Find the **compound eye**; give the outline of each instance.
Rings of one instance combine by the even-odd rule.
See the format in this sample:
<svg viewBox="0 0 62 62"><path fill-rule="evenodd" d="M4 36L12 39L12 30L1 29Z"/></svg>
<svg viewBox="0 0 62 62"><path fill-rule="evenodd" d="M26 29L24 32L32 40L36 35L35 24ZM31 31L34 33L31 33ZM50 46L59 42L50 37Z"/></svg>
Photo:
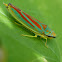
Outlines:
<svg viewBox="0 0 62 62"><path fill-rule="evenodd" d="M8 6L13 4L9 3Z"/></svg>

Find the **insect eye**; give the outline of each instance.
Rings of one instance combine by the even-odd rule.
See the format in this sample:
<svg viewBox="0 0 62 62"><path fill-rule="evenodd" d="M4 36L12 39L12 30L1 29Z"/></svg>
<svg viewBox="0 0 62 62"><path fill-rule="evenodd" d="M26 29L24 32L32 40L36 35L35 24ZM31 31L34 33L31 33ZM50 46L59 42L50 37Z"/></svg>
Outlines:
<svg viewBox="0 0 62 62"><path fill-rule="evenodd" d="M9 3L8 6L13 4Z"/></svg>

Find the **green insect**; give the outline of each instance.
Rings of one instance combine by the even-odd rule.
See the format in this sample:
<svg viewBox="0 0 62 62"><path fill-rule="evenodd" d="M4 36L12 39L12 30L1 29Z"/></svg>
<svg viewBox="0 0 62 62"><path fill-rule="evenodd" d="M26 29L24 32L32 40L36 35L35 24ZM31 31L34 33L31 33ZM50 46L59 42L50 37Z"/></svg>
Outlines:
<svg viewBox="0 0 62 62"><path fill-rule="evenodd" d="M4 4L8 10L11 15L16 19L16 21L20 23L26 28L35 34L35 36L25 35L22 36L35 37L40 36L42 38L46 39L46 41L45 46L47 42L47 38L55 38L56 37L56 33L55 35L54 31L52 31L49 27L38 20L27 14L18 8L11 4L12 3L6 4L4 2Z"/></svg>

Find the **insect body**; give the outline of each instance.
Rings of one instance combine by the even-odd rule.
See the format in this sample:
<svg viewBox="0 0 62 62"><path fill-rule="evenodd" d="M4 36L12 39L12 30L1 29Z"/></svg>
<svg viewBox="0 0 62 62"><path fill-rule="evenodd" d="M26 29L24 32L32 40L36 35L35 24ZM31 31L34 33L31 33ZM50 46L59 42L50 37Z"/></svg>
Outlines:
<svg viewBox="0 0 62 62"><path fill-rule="evenodd" d="M4 3L4 4L7 8L11 15L20 23L26 28L33 32L35 35L36 36L24 35L25 36L31 37L35 37L39 36L45 39L46 39L46 41L47 43L47 37L48 38L55 38L56 36L57 35L53 32L55 31L53 31L46 25L34 18L24 12L18 8L14 6L10 3L8 5ZM45 42L45 46L46 44Z"/></svg>

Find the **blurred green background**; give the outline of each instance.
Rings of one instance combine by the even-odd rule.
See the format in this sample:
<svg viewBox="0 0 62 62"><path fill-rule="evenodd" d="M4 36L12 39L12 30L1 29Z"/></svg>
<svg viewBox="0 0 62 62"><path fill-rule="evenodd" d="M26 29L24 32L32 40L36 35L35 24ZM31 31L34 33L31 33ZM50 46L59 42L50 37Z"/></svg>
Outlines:
<svg viewBox="0 0 62 62"><path fill-rule="evenodd" d="M61 41L62 37L62 0L0 0L0 42L2 42L2 44L7 51L8 53L7 52L8 56L8 62L61 62L62 60L62 41L61 43L62 39ZM38 38L40 37L36 38L32 38L21 36L21 34L32 35L34 35L22 26L19 26L14 23L15 19L10 15L6 8L3 4L3 2L9 4L7 3L11 3L16 6L22 10L26 13L27 13L37 19L46 24L53 30L54 30L57 36L55 39L48 40L47 44L48 46L48 48L45 47L45 40L43 39Z"/></svg>

